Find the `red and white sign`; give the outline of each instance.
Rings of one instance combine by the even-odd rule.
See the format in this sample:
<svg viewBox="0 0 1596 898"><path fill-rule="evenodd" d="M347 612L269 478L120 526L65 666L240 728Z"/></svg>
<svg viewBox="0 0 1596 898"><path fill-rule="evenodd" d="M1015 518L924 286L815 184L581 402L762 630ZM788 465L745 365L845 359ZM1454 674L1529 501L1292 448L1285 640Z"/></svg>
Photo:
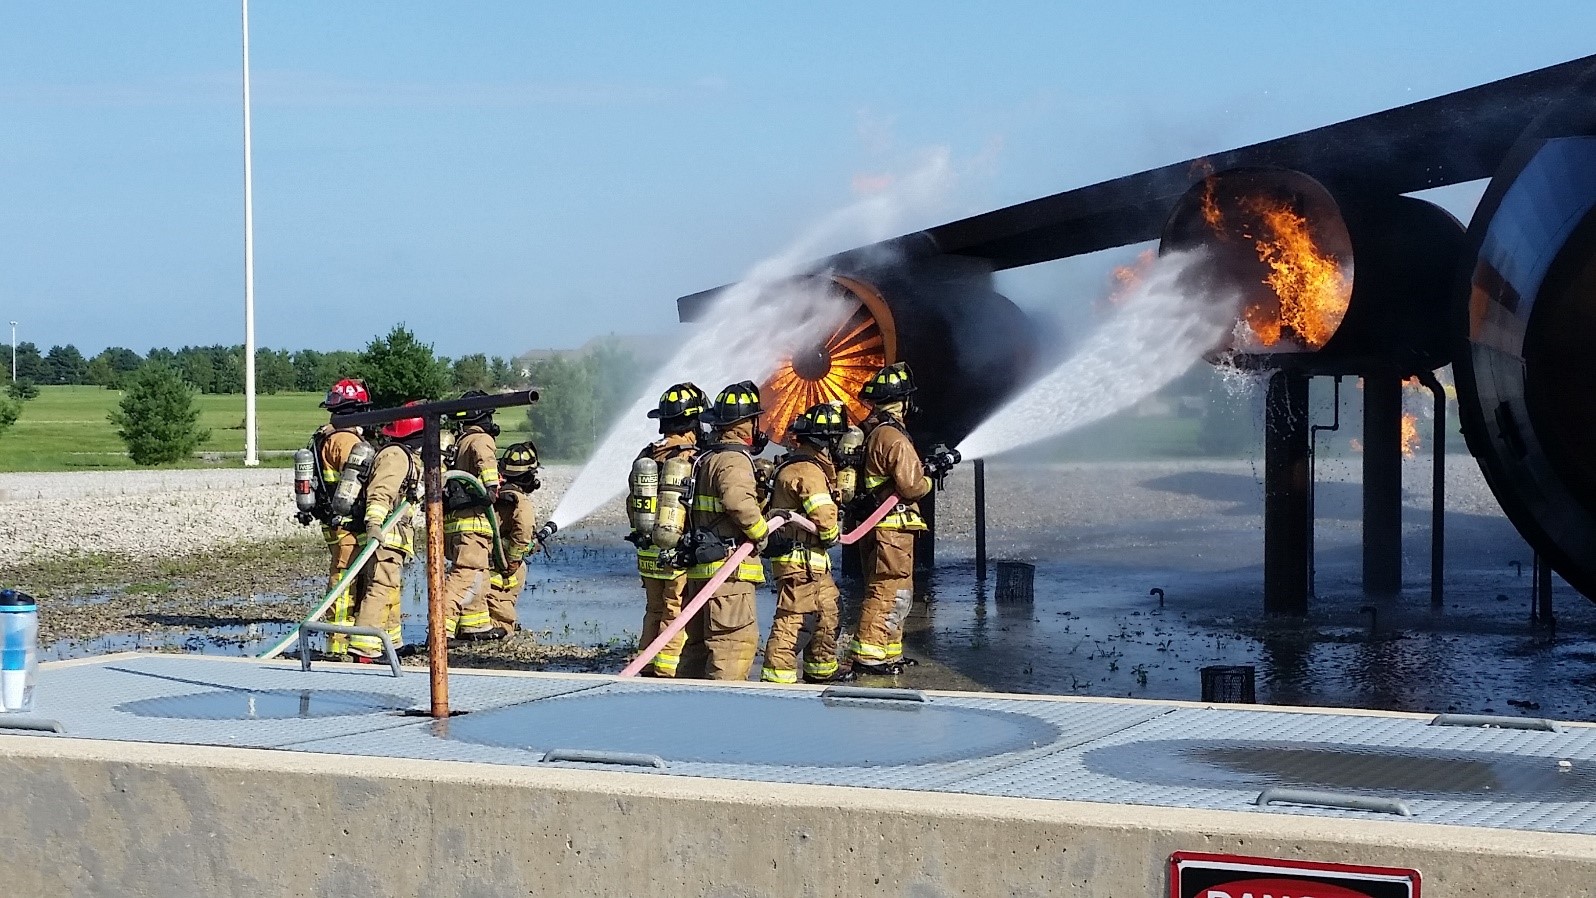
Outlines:
<svg viewBox="0 0 1596 898"><path fill-rule="evenodd" d="M1420 898L1420 876L1417 870L1187 852L1177 852L1170 857L1169 898Z"/></svg>

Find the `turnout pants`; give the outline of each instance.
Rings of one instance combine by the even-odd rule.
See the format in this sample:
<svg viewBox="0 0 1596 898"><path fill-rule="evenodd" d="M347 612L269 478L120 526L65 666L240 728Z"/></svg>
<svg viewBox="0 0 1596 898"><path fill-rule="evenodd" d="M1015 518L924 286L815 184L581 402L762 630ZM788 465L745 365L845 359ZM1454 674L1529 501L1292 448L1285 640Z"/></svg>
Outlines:
<svg viewBox="0 0 1596 898"><path fill-rule="evenodd" d="M332 529L323 526L323 533L330 556L328 591L337 582L346 570L361 546L361 537L354 532L343 528ZM333 624L348 625L355 623L355 609L366 577L362 574L333 603L328 611L328 622ZM341 655L349 653L348 637L341 634L327 634L328 640L327 650L329 654Z"/></svg>
<svg viewBox="0 0 1596 898"><path fill-rule="evenodd" d="M677 675L681 678L705 678L715 680L746 680L751 669L759 638L756 615L755 583L738 581L725 583L688 624ZM691 597L705 581L689 579L687 596Z"/></svg>
<svg viewBox="0 0 1596 898"><path fill-rule="evenodd" d="M837 673L836 645L839 621L838 603L839 593L830 572L814 573L800 572L780 577L777 582L778 602L770 633L766 641L761 679L768 682L793 683L798 682L796 647L802 630L809 629L812 635L804 653L803 674L813 678L829 678Z"/></svg>
<svg viewBox="0 0 1596 898"><path fill-rule="evenodd" d="M518 629L517 601L526 581L526 569L524 563L517 563L509 574L493 572L490 579L491 590L486 598L491 627L503 628L507 633L514 634Z"/></svg>
<svg viewBox="0 0 1596 898"><path fill-rule="evenodd" d="M876 529L867 540L862 561L866 577L866 585L859 625L851 648L855 660L867 663L884 663L901 659L903 626L912 605L913 591L914 533L908 531Z"/></svg>
<svg viewBox="0 0 1596 898"><path fill-rule="evenodd" d="M355 623L363 627L373 627L385 631L395 648L403 644L401 616L402 570L409 557L404 551L385 545L378 548L362 577L367 583L358 607ZM353 654L374 658L382 655L382 642L374 636L349 636L349 651Z"/></svg>
<svg viewBox="0 0 1596 898"><path fill-rule="evenodd" d="M492 537L486 534L462 532L446 535L446 557L453 565L444 582L446 633L451 636L458 632L471 633L484 632L492 628L488 604L488 594L491 589L490 573Z"/></svg>
<svg viewBox="0 0 1596 898"><path fill-rule="evenodd" d="M647 600L638 649L644 649L679 616L688 584L687 578L684 572L669 580L647 577L641 578ZM687 637L685 630L666 643L650 664L648 670L653 676L667 678L677 677L684 643Z"/></svg>

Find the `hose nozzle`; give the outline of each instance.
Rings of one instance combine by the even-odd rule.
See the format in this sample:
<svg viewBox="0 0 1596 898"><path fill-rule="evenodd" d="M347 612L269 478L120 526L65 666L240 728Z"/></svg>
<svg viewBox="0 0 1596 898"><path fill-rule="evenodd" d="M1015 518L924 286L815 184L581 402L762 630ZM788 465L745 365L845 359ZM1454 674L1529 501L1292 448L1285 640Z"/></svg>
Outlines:
<svg viewBox="0 0 1596 898"><path fill-rule="evenodd" d="M963 458L959 450L947 448L945 444L936 444L931 451L923 460L926 474L935 484L937 490L944 490L946 477L951 471Z"/></svg>
<svg viewBox="0 0 1596 898"><path fill-rule="evenodd" d="M535 533L535 539L540 543L545 543L553 536L557 533L559 528L556 522L549 520Z"/></svg>

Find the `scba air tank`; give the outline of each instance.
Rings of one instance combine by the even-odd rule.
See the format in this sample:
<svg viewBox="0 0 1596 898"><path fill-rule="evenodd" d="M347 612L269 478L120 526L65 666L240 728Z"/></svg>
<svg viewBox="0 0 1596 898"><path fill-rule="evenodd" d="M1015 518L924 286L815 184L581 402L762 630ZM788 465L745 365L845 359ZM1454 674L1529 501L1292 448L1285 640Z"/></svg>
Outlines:
<svg viewBox="0 0 1596 898"><path fill-rule="evenodd" d="M376 453L374 448L368 443L362 441L352 447L341 472L339 481L329 501L332 513L339 519L348 518L360 496L370 472L370 467Z"/></svg>
<svg viewBox="0 0 1596 898"><path fill-rule="evenodd" d="M688 504L690 500L692 473L692 462L683 456L676 456L666 461L659 473L657 511L652 533L652 543L660 548L668 550L675 549L680 543L686 528Z"/></svg>
<svg viewBox="0 0 1596 898"><path fill-rule="evenodd" d="M627 507L629 522L634 533L649 534L654 530L657 514L660 473L659 465L651 458L644 456L634 460L629 478L629 493Z"/></svg>
<svg viewBox="0 0 1596 898"><path fill-rule="evenodd" d="M314 511L317 503L314 479L316 461L314 452L309 448L301 448L293 453L294 481L293 486L296 509L300 514L309 514Z"/></svg>
<svg viewBox="0 0 1596 898"><path fill-rule="evenodd" d="M838 440L836 461L838 465L836 479L839 500L844 503L852 502L857 494L859 467L862 463L861 453L864 441L864 435L861 429L856 426L850 426Z"/></svg>

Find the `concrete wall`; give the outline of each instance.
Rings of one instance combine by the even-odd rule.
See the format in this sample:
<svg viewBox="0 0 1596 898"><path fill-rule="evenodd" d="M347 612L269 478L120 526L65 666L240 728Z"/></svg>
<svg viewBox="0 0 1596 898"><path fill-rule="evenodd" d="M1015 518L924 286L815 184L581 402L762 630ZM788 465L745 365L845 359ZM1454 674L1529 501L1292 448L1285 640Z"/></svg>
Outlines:
<svg viewBox="0 0 1596 898"><path fill-rule="evenodd" d="M1596 891L1596 839L1391 822L1211 812L625 774L12 736L0 738L0 895L235 896L315 895L354 896L759 896L1164 896L1166 859L1175 850L1214 851L1419 868L1424 876L1424 896L1591 895Z"/></svg>

